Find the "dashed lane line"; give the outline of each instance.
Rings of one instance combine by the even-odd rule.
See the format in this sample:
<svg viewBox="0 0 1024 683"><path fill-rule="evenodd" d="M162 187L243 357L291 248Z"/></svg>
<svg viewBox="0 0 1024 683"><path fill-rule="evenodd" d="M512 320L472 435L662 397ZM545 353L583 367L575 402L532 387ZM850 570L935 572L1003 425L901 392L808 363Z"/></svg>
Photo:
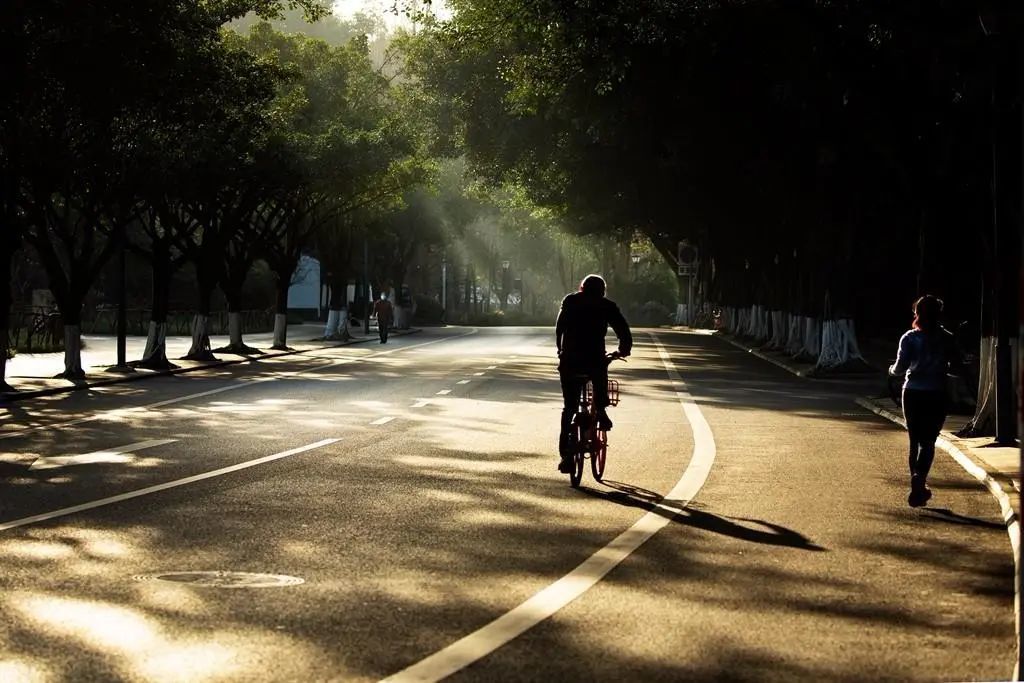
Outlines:
<svg viewBox="0 0 1024 683"><path fill-rule="evenodd" d="M412 408L420 408L425 407L431 403L427 400L421 400L416 403L412 405Z"/></svg>
<svg viewBox="0 0 1024 683"><path fill-rule="evenodd" d="M471 380L468 379L458 380L457 384L462 385L464 385L470 383Z"/></svg>
<svg viewBox="0 0 1024 683"><path fill-rule="evenodd" d="M436 395L447 395L451 393L451 389L444 389L437 392L436 391Z"/></svg>
<svg viewBox="0 0 1024 683"><path fill-rule="evenodd" d="M396 418L392 416L382 417L378 419L371 422L370 425L383 425L392 421Z"/></svg>
<svg viewBox="0 0 1024 683"><path fill-rule="evenodd" d="M323 447L338 442L340 438L328 438L317 442L233 465L112 496L11 521L0 523L0 531L3 531L65 516L121 502L216 477L246 469Z"/></svg>
<svg viewBox="0 0 1024 683"><path fill-rule="evenodd" d="M175 442L179 439L158 439L144 441L114 448L95 451L85 454L58 456L43 456L34 460L28 470L36 470L56 469L61 467L90 464L125 462L127 454Z"/></svg>
<svg viewBox="0 0 1024 683"><path fill-rule="evenodd" d="M629 528L566 575L510 611L438 652L385 679L392 683L404 683L441 680L478 661L551 616L592 587L655 534L670 523L674 516L694 498L709 476L716 454L715 441L710 427L656 335L651 333L651 338L656 347L692 430L694 442L693 455L685 471L665 499L687 502L674 507L660 502L656 510L648 512Z"/></svg>
<svg viewBox="0 0 1024 683"><path fill-rule="evenodd" d="M478 372L473 374L475 375L473 376L484 376L485 374L485 372Z"/></svg>

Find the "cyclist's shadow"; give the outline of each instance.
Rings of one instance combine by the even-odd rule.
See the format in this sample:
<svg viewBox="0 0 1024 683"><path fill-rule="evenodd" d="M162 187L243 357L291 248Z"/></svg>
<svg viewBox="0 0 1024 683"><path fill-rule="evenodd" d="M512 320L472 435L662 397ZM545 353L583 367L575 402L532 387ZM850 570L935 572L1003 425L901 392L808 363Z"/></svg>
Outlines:
<svg viewBox="0 0 1024 683"><path fill-rule="evenodd" d="M601 483L613 490L606 491L585 487L578 489L586 494L622 505L640 508L668 518L677 523L747 541L771 545L783 546L822 553L827 550L794 530L762 520L743 518L727 518L696 509L687 501L667 499L656 493L630 484L606 479ZM745 522L756 526L747 526L739 522Z"/></svg>

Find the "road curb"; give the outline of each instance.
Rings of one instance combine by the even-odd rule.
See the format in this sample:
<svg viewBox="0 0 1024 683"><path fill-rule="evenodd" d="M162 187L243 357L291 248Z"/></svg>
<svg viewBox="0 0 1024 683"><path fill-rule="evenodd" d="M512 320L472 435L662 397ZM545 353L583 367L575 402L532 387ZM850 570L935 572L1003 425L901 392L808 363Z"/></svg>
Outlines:
<svg viewBox="0 0 1024 683"><path fill-rule="evenodd" d="M262 359L274 358L301 354L331 348L336 348L373 341L374 337L363 337L309 348L286 351L275 351L234 359L206 362L201 365L106 378L63 387L56 387L43 389L0 393L0 404L34 398L86 390L93 388L140 381L153 378L184 374L210 369L257 362ZM396 333L392 331L391 335L402 336L422 332L418 327Z"/></svg>
<svg viewBox="0 0 1024 683"><path fill-rule="evenodd" d="M797 376L810 380L817 379L817 378L808 374L809 369L799 368L784 361L770 356L766 354L758 349L750 347L720 333L713 335L737 348L742 350L783 369Z"/></svg>

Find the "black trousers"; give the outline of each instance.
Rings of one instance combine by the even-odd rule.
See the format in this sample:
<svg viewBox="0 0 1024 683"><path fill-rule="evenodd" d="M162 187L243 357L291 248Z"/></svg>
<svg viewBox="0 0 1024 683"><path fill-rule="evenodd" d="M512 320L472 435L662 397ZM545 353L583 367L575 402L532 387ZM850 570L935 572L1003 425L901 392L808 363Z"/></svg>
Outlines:
<svg viewBox="0 0 1024 683"><path fill-rule="evenodd" d="M378 320L378 330L381 343L382 342L386 342L388 338L389 328L389 323L385 321Z"/></svg>
<svg viewBox="0 0 1024 683"><path fill-rule="evenodd" d="M947 416L947 401L945 391L932 391L904 389L902 401L904 415L907 425L909 440L909 467L911 475L919 477L922 483L926 480L934 459L935 442Z"/></svg>
<svg viewBox="0 0 1024 683"><path fill-rule="evenodd" d="M607 381L608 373L607 364L602 360L598 363L582 365L563 363L558 367L563 398L563 406L561 414L561 426L559 444L560 449L564 448L567 443L572 417L576 412L581 391L588 379L593 383L594 403L597 408L602 409L609 405L607 389Z"/></svg>

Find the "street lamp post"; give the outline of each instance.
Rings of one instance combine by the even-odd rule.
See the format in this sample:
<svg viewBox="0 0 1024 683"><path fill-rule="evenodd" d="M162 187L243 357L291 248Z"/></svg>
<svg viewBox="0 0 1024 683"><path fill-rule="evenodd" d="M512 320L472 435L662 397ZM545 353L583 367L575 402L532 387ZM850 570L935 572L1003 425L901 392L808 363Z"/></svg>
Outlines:
<svg viewBox="0 0 1024 683"><path fill-rule="evenodd" d="M364 234L364 254L363 265L365 297L365 309L363 313L364 321L364 335L368 335L370 331L369 319L372 306L372 298L369 283L368 258L368 235Z"/></svg>
<svg viewBox="0 0 1024 683"><path fill-rule="evenodd" d="M502 296L501 305L501 310L505 311L507 303L509 286L509 278L510 260L507 259L502 261L501 265L502 269L501 296Z"/></svg>
<svg viewBox="0 0 1024 683"><path fill-rule="evenodd" d="M117 282L117 296L116 345L117 361L115 365L108 368L108 372L127 374L135 372L134 368L128 365L126 358L127 310L127 229L123 222L119 229L120 242L119 251Z"/></svg>

